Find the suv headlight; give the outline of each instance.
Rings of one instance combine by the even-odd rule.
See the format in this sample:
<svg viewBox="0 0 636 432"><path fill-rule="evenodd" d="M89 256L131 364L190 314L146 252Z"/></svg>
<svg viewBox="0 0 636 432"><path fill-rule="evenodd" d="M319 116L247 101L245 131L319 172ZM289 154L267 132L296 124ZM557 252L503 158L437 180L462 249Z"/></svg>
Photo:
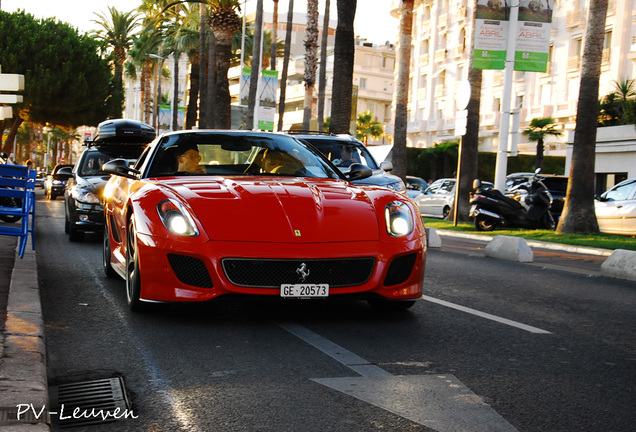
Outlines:
<svg viewBox="0 0 636 432"><path fill-rule="evenodd" d="M171 232L178 235L192 237L197 236L199 233L191 216L184 206L176 201L169 199L167 199L160 202L157 206L157 211L164 226Z"/></svg>
<svg viewBox="0 0 636 432"><path fill-rule="evenodd" d="M100 204L101 202L99 198L90 190L79 189L75 189L73 194L76 201L88 204Z"/></svg>
<svg viewBox="0 0 636 432"><path fill-rule="evenodd" d="M413 218L409 207L405 203L398 201L392 201L385 206L385 217L386 227L388 234L395 237L399 237L407 235L411 233L413 229Z"/></svg>
<svg viewBox="0 0 636 432"><path fill-rule="evenodd" d="M395 191L400 193L404 193L406 191L406 187L404 182L400 179L400 180L389 184L385 187L387 187Z"/></svg>

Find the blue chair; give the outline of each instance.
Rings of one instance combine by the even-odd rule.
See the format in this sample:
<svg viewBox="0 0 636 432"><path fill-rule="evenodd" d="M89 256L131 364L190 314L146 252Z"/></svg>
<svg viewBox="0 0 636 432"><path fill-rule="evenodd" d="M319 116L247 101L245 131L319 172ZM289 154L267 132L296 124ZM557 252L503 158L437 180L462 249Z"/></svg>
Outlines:
<svg viewBox="0 0 636 432"><path fill-rule="evenodd" d="M23 257L29 233L31 233L32 245L32 249L35 249L34 223L35 215L35 181L36 171L28 169L26 166L8 165L2 164L0 167L0 215L12 216L21 218L18 227L13 224L4 224L0 225L0 235L19 236L19 257Z"/></svg>

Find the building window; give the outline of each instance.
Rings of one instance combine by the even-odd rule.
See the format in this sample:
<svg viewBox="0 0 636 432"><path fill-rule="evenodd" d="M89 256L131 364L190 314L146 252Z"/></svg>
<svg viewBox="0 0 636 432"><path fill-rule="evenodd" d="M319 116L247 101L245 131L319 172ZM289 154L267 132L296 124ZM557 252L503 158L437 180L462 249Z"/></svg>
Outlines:
<svg viewBox="0 0 636 432"><path fill-rule="evenodd" d="M362 89L366 89L367 85L367 79L365 78L360 78L360 88Z"/></svg>

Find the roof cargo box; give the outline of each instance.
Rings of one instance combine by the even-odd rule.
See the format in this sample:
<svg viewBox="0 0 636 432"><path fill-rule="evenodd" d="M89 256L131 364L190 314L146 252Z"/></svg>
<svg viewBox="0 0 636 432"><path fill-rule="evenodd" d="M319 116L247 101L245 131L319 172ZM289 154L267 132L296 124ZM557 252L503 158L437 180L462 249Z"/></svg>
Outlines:
<svg viewBox="0 0 636 432"><path fill-rule="evenodd" d="M147 124L138 121L125 119L114 119L102 122L98 125L98 129L94 139L94 144L141 143L147 143L153 140L156 135L154 128Z"/></svg>

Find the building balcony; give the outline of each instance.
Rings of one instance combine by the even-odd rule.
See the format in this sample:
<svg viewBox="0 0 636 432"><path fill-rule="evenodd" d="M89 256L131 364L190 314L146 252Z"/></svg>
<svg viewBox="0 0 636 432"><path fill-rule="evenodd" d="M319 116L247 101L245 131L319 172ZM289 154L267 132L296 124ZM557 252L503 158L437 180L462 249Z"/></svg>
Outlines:
<svg viewBox="0 0 636 432"><path fill-rule="evenodd" d="M435 55L434 59L436 63L440 63L445 61L446 59L447 52L446 49L439 49L435 51Z"/></svg>
<svg viewBox="0 0 636 432"><path fill-rule="evenodd" d="M580 68L580 57L578 56L572 56L567 58L567 68L568 72L574 71L578 71Z"/></svg>
<svg viewBox="0 0 636 432"><path fill-rule="evenodd" d="M575 8L575 9L568 11L566 15L566 27L574 27L582 25L584 21L584 8Z"/></svg>
<svg viewBox="0 0 636 432"><path fill-rule="evenodd" d="M423 129L423 122L417 121L407 122L407 133L410 134L421 133Z"/></svg>
<svg viewBox="0 0 636 432"><path fill-rule="evenodd" d="M424 54L419 56L419 62L420 66L427 65L429 61L429 56L428 54Z"/></svg>
<svg viewBox="0 0 636 432"><path fill-rule="evenodd" d="M435 91L434 96L437 98L444 96L444 88L445 88L444 84L438 84L436 85L435 86Z"/></svg>

